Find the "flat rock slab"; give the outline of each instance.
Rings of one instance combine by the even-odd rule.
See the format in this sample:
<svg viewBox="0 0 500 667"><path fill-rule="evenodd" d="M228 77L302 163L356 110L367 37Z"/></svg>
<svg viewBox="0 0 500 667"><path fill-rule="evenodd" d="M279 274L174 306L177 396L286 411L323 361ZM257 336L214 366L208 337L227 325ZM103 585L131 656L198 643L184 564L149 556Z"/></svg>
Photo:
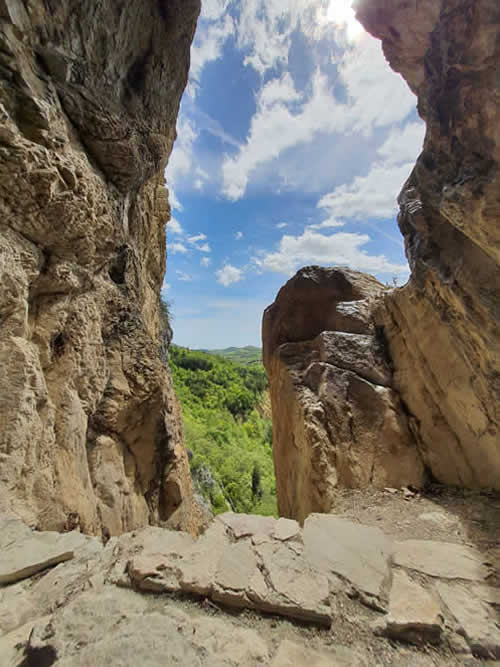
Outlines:
<svg viewBox="0 0 500 667"><path fill-rule="evenodd" d="M390 562L392 550L392 542L377 528L367 526L329 515L312 514L305 521L303 534L305 559L317 570L335 578L339 576L349 581L359 593L363 602L377 608L382 608L386 597L386 589L390 576Z"/></svg>
<svg viewBox="0 0 500 667"><path fill-rule="evenodd" d="M75 549L86 544L87 538L78 532L73 532L62 534L54 532L35 532L29 531L0 550L0 584L7 584L27 578L49 567L73 558Z"/></svg>
<svg viewBox="0 0 500 667"><path fill-rule="evenodd" d="M427 642L434 643L439 642L441 636L443 619L440 606L434 597L424 588L410 579L404 571L394 571L393 576L393 582L389 599L389 612L385 620L384 635L416 644L422 644Z"/></svg>
<svg viewBox="0 0 500 667"><path fill-rule="evenodd" d="M425 540L408 540L396 543L394 554L394 562L398 565L436 577L448 579L460 579L476 581L484 580L488 576L489 570L483 563L483 558L480 552L471 547L450 543Z"/></svg>
<svg viewBox="0 0 500 667"><path fill-rule="evenodd" d="M128 578L137 589L159 592L182 592L204 595L219 603L229 606L268 612L329 626L331 622L331 610L329 604L329 581L325 573L319 572L303 558L300 530L294 521L270 521L265 517L243 517L224 515L221 521L216 520L203 536L194 544L178 542L178 551L172 551L172 543L168 531L164 531L164 547L156 540L153 547L160 550L152 554L146 549L132 555L127 566Z"/></svg>
<svg viewBox="0 0 500 667"><path fill-rule="evenodd" d="M237 539L244 537L255 536L271 536L274 532L277 521L272 517L268 517L238 513L227 512L218 516L216 521L221 521L230 531L233 536Z"/></svg>
<svg viewBox="0 0 500 667"><path fill-rule="evenodd" d="M271 667L368 667L370 663L367 658L361 655L359 652L343 646L338 646L328 650L321 651L311 650L306 646L287 640L283 640L280 645L278 651L271 664Z"/></svg>
<svg viewBox="0 0 500 667"><path fill-rule="evenodd" d="M472 595L466 587L458 583L436 582L436 588L443 602L458 624L458 632L465 636L473 653L486 658L500 658L500 629L496 613L486 604Z"/></svg>

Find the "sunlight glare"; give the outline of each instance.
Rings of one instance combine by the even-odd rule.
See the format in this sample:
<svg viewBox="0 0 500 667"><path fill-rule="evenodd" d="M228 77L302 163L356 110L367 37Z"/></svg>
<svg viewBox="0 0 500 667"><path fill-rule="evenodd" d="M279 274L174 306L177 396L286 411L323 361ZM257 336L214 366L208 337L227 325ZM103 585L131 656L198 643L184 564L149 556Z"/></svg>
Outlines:
<svg viewBox="0 0 500 667"><path fill-rule="evenodd" d="M361 24L356 20L354 11L352 8L352 0L330 0L329 5L326 11L325 20L345 29L349 41L354 41L362 34L364 30Z"/></svg>

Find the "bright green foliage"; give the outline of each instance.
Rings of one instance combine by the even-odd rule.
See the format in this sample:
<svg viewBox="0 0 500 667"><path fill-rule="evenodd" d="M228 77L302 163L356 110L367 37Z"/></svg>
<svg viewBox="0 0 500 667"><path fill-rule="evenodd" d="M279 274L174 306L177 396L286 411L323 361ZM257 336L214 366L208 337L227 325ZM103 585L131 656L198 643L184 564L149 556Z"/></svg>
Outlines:
<svg viewBox="0 0 500 667"><path fill-rule="evenodd" d="M262 349L254 346L246 346L241 348L235 347L231 347L222 349L202 350L211 354L216 354L236 363L244 365L254 364L258 365L262 365Z"/></svg>
<svg viewBox="0 0 500 667"><path fill-rule="evenodd" d="M276 514L276 489L272 457L271 421L262 417L257 410L268 382L262 365L244 366L230 362L222 357L203 352L170 346L170 363L176 391L182 405L185 431L186 445L193 453L191 468L195 479L206 480L208 471L209 482L199 483L201 491L210 501L215 514L231 509L235 511L262 514Z"/></svg>

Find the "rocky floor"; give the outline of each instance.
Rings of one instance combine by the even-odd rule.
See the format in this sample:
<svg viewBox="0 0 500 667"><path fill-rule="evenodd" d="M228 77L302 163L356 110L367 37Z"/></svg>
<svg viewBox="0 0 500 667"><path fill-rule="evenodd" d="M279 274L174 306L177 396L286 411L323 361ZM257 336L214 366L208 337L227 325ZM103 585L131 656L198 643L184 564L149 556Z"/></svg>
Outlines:
<svg viewBox="0 0 500 667"><path fill-rule="evenodd" d="M64 534L34 532L14 517L0 517L0 665L8 667L175 665L308 665L411 666L500 664L500 643L498 570L498 498L485 495L464 496L464 503L447 504L447 497L437 496L439 501L407 492L389 490L361 496L354 492L339 494L337 515L311 515L301 528L295 521L226 513L215 520L198 541L186 534L150 527L112 539L104 546L99 540L73 532ZM476 516L489 517L485 523L468 525L465 516Z"/></svg>

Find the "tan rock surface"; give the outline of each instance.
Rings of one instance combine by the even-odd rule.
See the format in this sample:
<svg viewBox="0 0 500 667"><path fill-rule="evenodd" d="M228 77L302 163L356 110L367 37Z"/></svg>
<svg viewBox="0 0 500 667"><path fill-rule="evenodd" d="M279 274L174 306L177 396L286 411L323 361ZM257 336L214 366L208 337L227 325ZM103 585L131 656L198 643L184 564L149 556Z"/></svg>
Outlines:
<svg viewBox="0 0 500 667"><path fill-rule="evenodd" d="M273 449L277 482L278 507L281 515L302 521L311 512L327 512L333 509L335 490L339 487L362 488L372 485L381 488L388 486L422 485L424 470L405 412L398 395L392 388L392 373L386 358L383 339L378 335L374 325L373 310L385 288L372 277L349 270L306 267L298 272L280 291L273 305L266 309L263 321L263 356L269 378L273 418Z"/></svg>
<svg viewBox="0 0 500 667"><path fill-rule="evenodd" d="M389 611L385 621L384 634L390 637L418 644L439 642L443 627L443 618L439 604L433 596L424 588L410 579L403 571L394 571L389 603Z"/></svg>
<svg viewBox="0 0 500 667"><path fill-rule="evenodd" d="M98 538L81 535L72 559L18 582L0 586L0 664L15 667L30 665L131 665L140 664L222 665L318 664L432 667L437 664L456 667L467 654L470 666L478 664L470 655L470 650L483 657L496 655L498 640L493 588L482 585L418 576L418 584L406 570L390 565L382 532L345 520L340 527L333 516L313 517L289 539L269 533L269 519L245 515L242 519L253 531L235 539L228 524L236 525L240 517L226 515L224 522L217 518L201 538L151 526L110 539L104 547ZM388 565L389 614L381 620L399 640L415 639L413 632L419 630L419 645L410 648L372 633L373 619L380 616L363 604L362 591L380 581L380 563ZM15 530L11 524L7 531L17 549L27 538L43 540L45 533ZM435 644L431 651L420 642L437 641L442 613L445 617L445 641ZM310 520L320 527L313 542L307 534Z"/></svg>
<svg viewBox="0 0 500 667"><path fill-rule="evenodd" d="M19 0L0 3L0 365L3 374L0 389L0 510L11 509L40 528L61 530L79 527L89 533L116 535L151 522L165 521L193 493L183 443L180 411L165 362L159 310L160 292L165 265L165 226L170 212L162 174L173 144L179 101L187 79L189 49L199 10L199 0L164 2L60 2L49 6L40 0L29 2L29 12ZM189 511L182 515L182 527L198 530Z"/></svg>
<svg viewBox="0 0 500 667"><path fill-rule="evenodd" d="M355 0L359 19L380 40L391 67L402 74L418 97L418 110L428 125L422 154L400 195L399 225L404 237L412 275L407 285L388 294L378 320L383 325L395 371L394 384L407 406L423 458L435 478L446 484L500 489L500 387L498 380L500 369L499 303L500 299L500 187L499 176L500 148L500 113L498 75L500 60L500 7L497 0L425 0L404 4L398 0Z"/></svg>
<svg viewBox="0 0 500 667"><path fill-rule="evenodd" d="M477 549L463 545L427 540L408 540L396 543L394 553L394 562L398 565L436 577L448 579L460 579L478 581L485 580L490 571L484 564L484 558Z"/></svg>

